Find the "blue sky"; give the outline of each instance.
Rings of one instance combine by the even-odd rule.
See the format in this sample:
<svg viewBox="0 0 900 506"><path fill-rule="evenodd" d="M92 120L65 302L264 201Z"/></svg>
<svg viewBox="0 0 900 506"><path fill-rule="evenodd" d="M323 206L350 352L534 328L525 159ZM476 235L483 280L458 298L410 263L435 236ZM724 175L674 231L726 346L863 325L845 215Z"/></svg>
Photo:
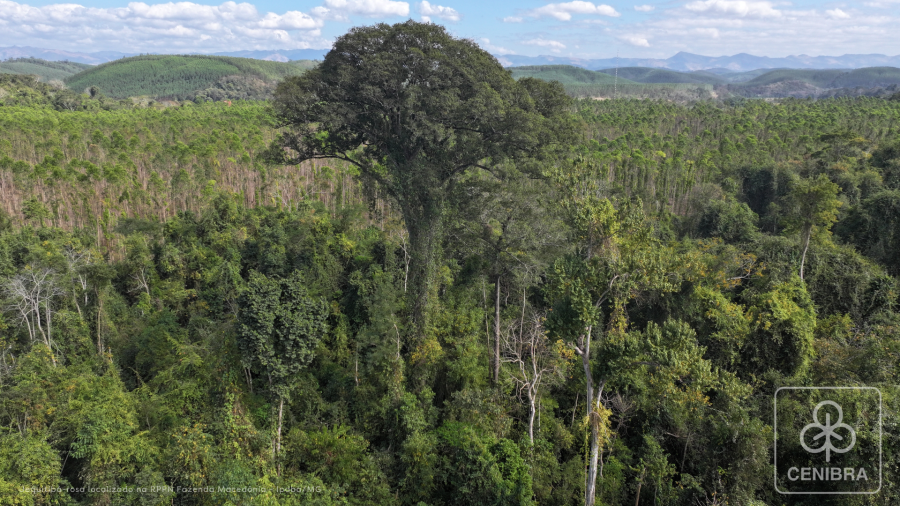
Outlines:
<svg viewBox="0 0 900 506"><path fill-rule="evenodd" d="M410 18L444 24L454 35L474 39L494 54L553 55L587 58L630 57L665 58L682 51L713 56L729 55L744 52L762 56L868 54L900 55L900 0L878 0L854 2L729 0L677 0L632 2L455 0L416 1L380 0L309 0L286 2L273 0L176 2L111 0L74 0L67 4L56 0L0 0L0 46L23 45L79 51L166 52L209 52L260 49L326 48L351 26L381 22L395 23Z"/></svg>

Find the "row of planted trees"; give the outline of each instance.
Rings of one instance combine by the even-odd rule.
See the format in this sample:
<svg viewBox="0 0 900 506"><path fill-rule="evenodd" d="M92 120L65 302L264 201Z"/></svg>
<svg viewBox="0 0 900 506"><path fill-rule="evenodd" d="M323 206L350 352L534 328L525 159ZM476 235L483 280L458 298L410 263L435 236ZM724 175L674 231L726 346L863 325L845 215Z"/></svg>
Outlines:
<svg viewBox="0 0 900 506"><path fill-rule="evenodd" d="M144 109L92 112L60 112L47 108L0 108L4 128L0 141L0 193L6 214L33 224L49 223L65 229L90 228L111 251L121 252L122 245L115 232L124 219L153 216L162 221L184 210L198 211L204 193L218 188L241 194L246 205L294 205L300 200L320 199L334 209L363 201L362 190L341 164L307 163L292 169L262 164L263 152L275 134L263 103L246 102L233 105L213 104L165 110ZM380 203L378 209L383 215L384 205Z"/></svg>

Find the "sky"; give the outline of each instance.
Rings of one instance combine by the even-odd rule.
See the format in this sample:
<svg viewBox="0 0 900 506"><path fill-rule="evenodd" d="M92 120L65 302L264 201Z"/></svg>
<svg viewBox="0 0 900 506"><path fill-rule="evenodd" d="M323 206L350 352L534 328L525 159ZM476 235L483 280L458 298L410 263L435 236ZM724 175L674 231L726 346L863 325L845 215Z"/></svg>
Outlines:
<svg viewBox="0 0 900 506"><path fill-rule="evenodd" d="M18 45L83 52L104 51L172 53L283 49L329 48L334 40L353 26L400 22L409 19L444 24L454 36L473 39L492 54L553 55L581 58L609 58L618 55L631 58L667 58L682 50L711 57L747 53L761 56L871 54L900 55L900 0L838 2L822 1L686 0L597 3L581 0L567 2L480 0L399 1L395 0L303 0L287 2L278 0L169 2L106 0L74 0L71 4L52 0L0 0L0 47Z"/></svg>

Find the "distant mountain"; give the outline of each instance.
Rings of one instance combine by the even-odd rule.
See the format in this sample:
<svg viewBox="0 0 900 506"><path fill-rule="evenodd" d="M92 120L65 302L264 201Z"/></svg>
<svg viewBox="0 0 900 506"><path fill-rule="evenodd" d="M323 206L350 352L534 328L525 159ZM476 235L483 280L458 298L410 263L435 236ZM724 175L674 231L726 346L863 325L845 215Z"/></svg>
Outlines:
<svg viewBox="0 0 900 506"><path fill-rule="evenodd" d="M0 47L0 59L4 60L14 58L37 58L49 61L67 61L95 65L128 56L132 56L133 54L110 51L105 51L88 53L39 48L24 46L22 47L15 46L11 47Z"/></svg>
<svg viewBox="0 0 900 506"><path fill-rule="evenodd" d="M293 60L323 60L325 55L331 49L309 49L287 50L249 50L241 51L212 53L218 56L229 56L258 59L262 60L286 62Z"/></svg>
<svg viewBox="0 0 900 506"><path fill-rule="evenodd" d="M508 55L497 55L498 60L507 67L555 65L570 65L592 70L610 69L617 67L644 67L683 71L693 71L704 70L717 75L761 69L789 68L794 69L852 69L868 67L900 67L900 56L888 56L880 54L829 56L814 56L800 55L777 58L758 56L742 53L730 56L711 57L684 52L680 52L667 59L625 58L583 59L549 55L536 56ZM0 60L12 58L33 57L51 61L65 60L96 65L137 54L112 51L88 52L77 52L30 47L14 47L0 47ZM282 62L297 60L322 60L329 49L273 49L269 50L243 50L212 53L217 56L230 56Z"/></svg>
<svg viewBox="0 0 900 506"><path fill-rule="evenodd" d="M900 56L889 56L878 54L861 55L821 56L814 57L803 55L775 58L756 56L744 53L731 56L712 57L680 52L670 58L664 59L615 58L603 59L583 59L545 55L534 57L515 55L497 56L504 66L570 65L593 70L609 69L617 67L647 67L681 71L711 70L715 73L738 72L760 69L791 68L798 69L851 69L867 67L900 67Z"/></svg>
<svg viewBox="0 0 900 506"><path fill-rule="evenodd" d="M854 69L762 69L746 72L718 72L696 71L684 72L665 69L640 67L625 67L595 71L568 65L547 65L513 67L509 68L514 78L532 77L545 80L560 81L570 95L578 97L607 98L612 96L687 101L708 98L748 97L757 98L811 97L815 98L865 96L891 97L900 89L900 67L874 67Z"/></svg>

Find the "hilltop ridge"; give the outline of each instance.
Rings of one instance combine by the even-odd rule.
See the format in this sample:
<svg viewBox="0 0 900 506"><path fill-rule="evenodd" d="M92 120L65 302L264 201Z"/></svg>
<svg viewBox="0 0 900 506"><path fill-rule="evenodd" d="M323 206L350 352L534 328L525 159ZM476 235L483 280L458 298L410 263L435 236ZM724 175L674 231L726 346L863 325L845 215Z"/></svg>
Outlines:
<svg viewBox="0 0 900 506"><path fill-rule="evenodd" d="M531 65L570 65L595 70L619 67L646 67L685 71L720 69L738 72L760 69L791 68L800 69L850 69L883 66L900 66L900 55L891 56L882 54L848 54L837 56L811 56L803 54L780 57L759 56L743 53L727 56L707 56L681 51L668 58L610 58L590 59L551 55L529 56L510 54L494 54L503 65L509 67ZM36 57L51 61L65 60L95 65L138 54L113 51L83 52L41 48L12 46L0 48L0 59L23 57ZM302 59L321 60L330 48L316 49L293 49L241 50L211 53L206 56L231 56L283 62Z"/></svg>
<svg viewBox="0 0 900 506"><path fill-rule="evenodd" d="M748 72L731 72L718 69L716 73L704 71L682 72L665 69L640 67L626 67L593 71L570 65L548 65L513 67L509 68L514 78L530 77L561 82L573 96L600 98L610 97L659 98L678 100L688 100L735 97L762 98L852 96L891 96L900 90L900 67L874 67L850 70L832 69L760 69Z"/></svg>
<svg viewBox="0 0 900 506"><path fill-rule="evenodd" d="M92 67L88 64L66 61L51 61L35 58L16 58L4 61L0 61L0 73L5 74L34 75L38 76L42 81L63 80L68 77Z"/></svg>
<svg viewBox="0 0 900 506"><path fill-rule="evenodd" d="M740 53L735 55L713 57L684 52L679 52L667 59L641 58L621 58L587 59L549 55L534 56L506 55L498 57L504 66L569 65L594 70L628 67L642 67L657 68L680 71L693 71L719 68L737 72L761 69L788 68L799 69L849 69L880 66L893 66L900 67L900 55L890 56L880 54L829 56L814 56L800 55L777 58Z"/></svg>
<svg viewBox="0 0 900 506"><path fill-rule="evenodd" d="M315 64L309 60L286 63L224 56L177 55L145 55L126 58L102 64L67 78L65 82L70 89L80 91L96 86L106 95L116 98L143 96L183 100L263 99L269 97L277 82L287 76L298 75Z"/></svg>

